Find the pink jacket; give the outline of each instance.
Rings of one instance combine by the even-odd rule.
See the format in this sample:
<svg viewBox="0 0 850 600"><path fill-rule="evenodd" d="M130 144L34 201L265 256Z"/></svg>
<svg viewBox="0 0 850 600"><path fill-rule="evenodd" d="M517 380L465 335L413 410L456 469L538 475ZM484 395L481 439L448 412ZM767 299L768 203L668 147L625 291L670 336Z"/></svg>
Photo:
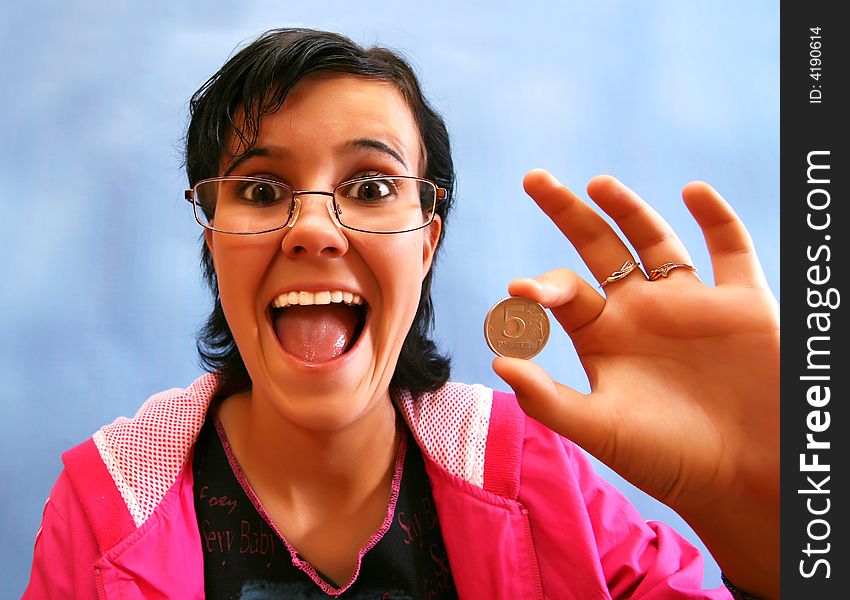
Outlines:
<svg viewBox="0 0 850 600"><path fill-rule="evenodd" d="M538 598L590 600L613 598L730 598L726 589L702 590L702 558L699 552L666 525L645 521L618 491L594 474L588 460L577 447L524 415L511 395L476 385L450 384L413 402L408 394L395 398L423 452L455 584L461 598L516 599ZM145 598L204 598L203 553L193 504L192 448L217 384L216 375L205 375L184 390L175 388L151 397L132 419L121 418L97 431L92 438L63 454L64 467L46 503L41 527L36 538L31 579L23 598Z"/></svg>

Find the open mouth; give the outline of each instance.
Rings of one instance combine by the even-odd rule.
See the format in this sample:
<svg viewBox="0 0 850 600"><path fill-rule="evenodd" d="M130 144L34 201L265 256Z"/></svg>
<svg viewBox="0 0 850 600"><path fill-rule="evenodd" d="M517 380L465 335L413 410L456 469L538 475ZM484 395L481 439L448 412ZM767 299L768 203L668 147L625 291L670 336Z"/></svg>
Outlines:
<svg viewBox="0 0 850 600"><path fill-rule="evenodd" d="M356 343L365 325L368 306L359 294L341 290L325 290L316 292L302 291L289 291L277 296L270 305L270 312L273 328L282 347L286 352L304 361L312 363L326 363L348 352Z"/></svg>

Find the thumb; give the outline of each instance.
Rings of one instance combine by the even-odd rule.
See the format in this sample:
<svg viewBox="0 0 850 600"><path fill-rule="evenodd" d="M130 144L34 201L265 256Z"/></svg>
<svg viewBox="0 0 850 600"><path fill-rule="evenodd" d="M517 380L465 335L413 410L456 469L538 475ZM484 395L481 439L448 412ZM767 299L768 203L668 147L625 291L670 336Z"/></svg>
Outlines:
<svg viewBox="0 0 850 600"><path fill-rule="evenodd" d="M492 364L494 370L513 390L521 407L526 414L557 433L583 446L592 430L588 417L591 407L587 396L554 381L544 369L535 363L528 360L506 357L497 357Z"/></svg>

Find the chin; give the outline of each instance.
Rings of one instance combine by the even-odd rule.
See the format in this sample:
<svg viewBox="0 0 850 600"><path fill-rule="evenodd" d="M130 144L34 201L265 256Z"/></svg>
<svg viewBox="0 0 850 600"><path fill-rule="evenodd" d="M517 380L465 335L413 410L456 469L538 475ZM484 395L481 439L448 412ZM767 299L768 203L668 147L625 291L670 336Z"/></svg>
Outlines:
<svg viewBox="0 0 850 600"><path fill-rule="evenodd" d="M337 388L331 394L323 389L309 389L302 384L295 390L273 390L268 397L275 411L284 419L300 429L327 432L342 430L356 423L383 402L390 402L388 393L383 397L378 397L366 390L353 388L349 390Z"/></svg>
<svg viewBox="0 0 850 600"><path fill-rule="evenodd" d="M329 362L311 363L300 360L285 353L274 335L264 346L267 351L256 376L251 372L254 400L265 399L282 418L303 429L319 431L332 431L345 428L356 422L383 402L390 403L389 385L394 367L380 375L375 373L376 353L367 329L349 351Z"/></svg>

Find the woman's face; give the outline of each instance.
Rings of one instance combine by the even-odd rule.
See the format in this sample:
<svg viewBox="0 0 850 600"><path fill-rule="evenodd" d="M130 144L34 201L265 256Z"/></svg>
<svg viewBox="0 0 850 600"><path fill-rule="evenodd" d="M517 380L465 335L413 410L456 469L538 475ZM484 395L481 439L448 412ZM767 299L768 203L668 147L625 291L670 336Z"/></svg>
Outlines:
<svg viewBox="0 0 850 600"><path fill-rule="evenodd" d="M402 345L417 310L422 280L429 269L441 228L439 217L429 227L408 233L382 235L358 232L337 227L327 207L328 196L300 195L301 209L293 227L265 234L237 235L206 231L206 240L214 262L223 310L253 383L252 399L293 424L309 429L330 430L343 428L388 399L388 389ZM230 155L223 160L222 173L234 176L258 176L282 181L294 189L332 191L339 182L366 175L421 175L423 160L419 130L403 95L390 83L351 76L311 76L296 84L278 111L262 119L258 140L252 150L234 161ZM296 299L301 305L277 308L285 298L288 303ZM363 299L358 308L355 295Z"/></svg>

